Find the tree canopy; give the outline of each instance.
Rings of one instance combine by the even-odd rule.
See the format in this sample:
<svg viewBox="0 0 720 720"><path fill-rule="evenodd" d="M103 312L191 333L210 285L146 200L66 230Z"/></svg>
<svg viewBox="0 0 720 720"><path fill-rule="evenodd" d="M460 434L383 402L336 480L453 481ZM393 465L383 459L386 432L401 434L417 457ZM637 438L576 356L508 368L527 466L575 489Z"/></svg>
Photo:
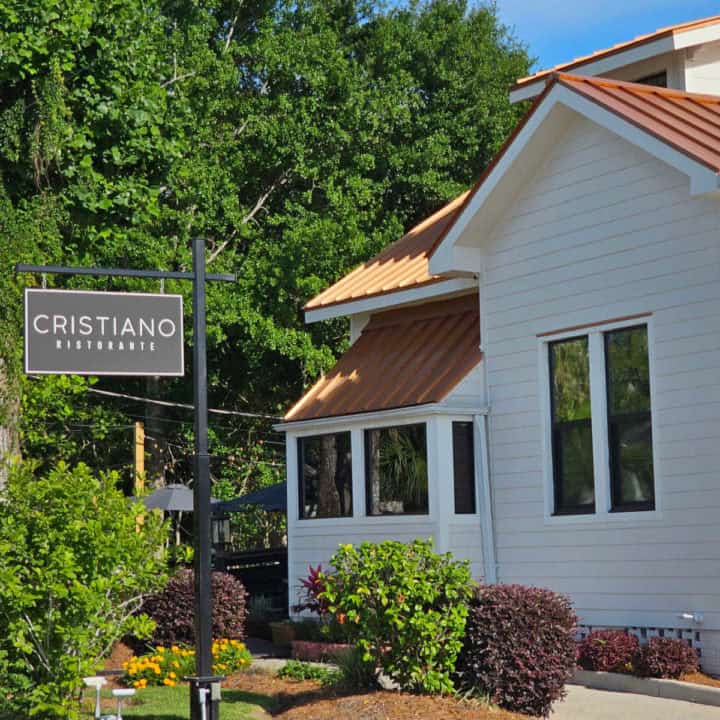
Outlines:
<svg viewBox="0 0 720 720"><path fill-rule="evenodd" d="M0 425L13 426L19 391L21 286L38 278L12 278L12 265L18 261L188 270L192 236L206 237L210 270L238 272L238 283L208 288L210 405L278 416L344 347L348 328L341 320L305 327L301 308L308 299L466 187L478 176L518 119L520 109L509 105L506 88L530 67L526 51L498 21L493 5L472 5L464 0L432 0L385 7L372 0L259 0L0 0L0 282L6 305L0 311L0 387L5 399ZM94 426L93 416L101 412L104 442L126 443L110 431L145 413L144 405L127 401L113 406L114 416L94 409L99 400L53 378L25 383L21 437L27 454L93 463L91 440L71 438L71 422ZM232 461L216 472L228 480L255 475L243 458L277 467L267 419L216 422L213 451ZM164 399L190 402L189 382L162 381L159 389L131 379L101 382L101 386L141 396L161 392ZM179 456L191 433L186 411L155 416L156 434ZM58 286L108 288L109 280L47 278ZM157 282L112 280L112 287L158 291ZM187 284L166 282L165 290L184 293L190 307ZM41 429L47 406L54 430ZM58 447L58 433L72 440Z"/></svg>

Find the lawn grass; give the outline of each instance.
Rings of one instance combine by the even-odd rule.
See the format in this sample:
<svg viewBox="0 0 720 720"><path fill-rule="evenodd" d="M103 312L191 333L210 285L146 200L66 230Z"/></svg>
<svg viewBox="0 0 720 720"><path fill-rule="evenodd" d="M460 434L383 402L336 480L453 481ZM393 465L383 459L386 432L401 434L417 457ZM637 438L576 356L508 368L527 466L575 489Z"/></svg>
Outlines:
<svg viewBox="0 0 720 720"><path fill-rule="evenodd" d="M139 720L189 720L189 690L187 685L179 685L175 687L149 687L138 691L136 696L130 700L123 701L122 718L135 718ZM223 690L222 695L221 714L222 720L255 720L263 716L262 710L273 707L275 700L265 695L235 690ZM83 718L92 718L92 709L86 710ZM112 711L104 707L103 714L115 711L114 706ZM84 708L91 708L91 704L86 704Z"/></svg>

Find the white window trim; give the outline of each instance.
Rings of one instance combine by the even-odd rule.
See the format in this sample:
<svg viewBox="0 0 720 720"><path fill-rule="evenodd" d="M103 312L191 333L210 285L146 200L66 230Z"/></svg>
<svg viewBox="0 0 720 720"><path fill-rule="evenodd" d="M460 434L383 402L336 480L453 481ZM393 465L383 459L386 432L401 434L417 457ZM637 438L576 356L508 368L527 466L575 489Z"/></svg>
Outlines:
<svg viewBox="0 0 720 720"><path fill-rule="evenodd" d="M652 315L642 316L542 335L538 339L539 385L542 432L543 479L544 489L544 521L546 525L583 525L603 523L630 523L641 524L656 522L662 518L662 506L661 476L658 449L658 433L655 370L655 342L654 319ZM643 325L647 326L649 365L655 505L655 509L646 511L610 512L611 506L610 472L609 461L606 381L603 334L609 331ZM552 424L550 398L549 344L555 341L588 336L589 356L594 470L595 514L554 515L554 477L552 457Z"/></svg>

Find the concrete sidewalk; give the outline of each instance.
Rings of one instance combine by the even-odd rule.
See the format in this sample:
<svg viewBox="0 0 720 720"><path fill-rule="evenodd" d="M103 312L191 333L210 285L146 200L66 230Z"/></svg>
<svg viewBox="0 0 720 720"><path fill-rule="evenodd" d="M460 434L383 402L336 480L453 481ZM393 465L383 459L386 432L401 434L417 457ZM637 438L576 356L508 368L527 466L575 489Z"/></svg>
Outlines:
<svg viewBox="0 0 720 720"><path fill-rule="evenodd" d="M636 719L641 720L720 720L720 708L680 701L633 694L590 689L576 685L569 685L567 699L555 705L549 720L632 720Z"/></svg>

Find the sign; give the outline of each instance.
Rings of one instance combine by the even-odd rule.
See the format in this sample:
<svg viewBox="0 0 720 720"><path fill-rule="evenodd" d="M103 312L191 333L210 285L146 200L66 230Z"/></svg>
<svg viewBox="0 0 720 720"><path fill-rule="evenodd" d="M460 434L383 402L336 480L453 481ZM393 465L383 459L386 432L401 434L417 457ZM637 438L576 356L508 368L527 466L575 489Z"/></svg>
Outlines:
<svg viewBox="0 0 720 720"><path fill-rule="evenodd" d="M25 373L32 374L126 375L140 376L147 375L182 376L184 372L183 315L182 295L35 289L25 289Z"/></svg>

